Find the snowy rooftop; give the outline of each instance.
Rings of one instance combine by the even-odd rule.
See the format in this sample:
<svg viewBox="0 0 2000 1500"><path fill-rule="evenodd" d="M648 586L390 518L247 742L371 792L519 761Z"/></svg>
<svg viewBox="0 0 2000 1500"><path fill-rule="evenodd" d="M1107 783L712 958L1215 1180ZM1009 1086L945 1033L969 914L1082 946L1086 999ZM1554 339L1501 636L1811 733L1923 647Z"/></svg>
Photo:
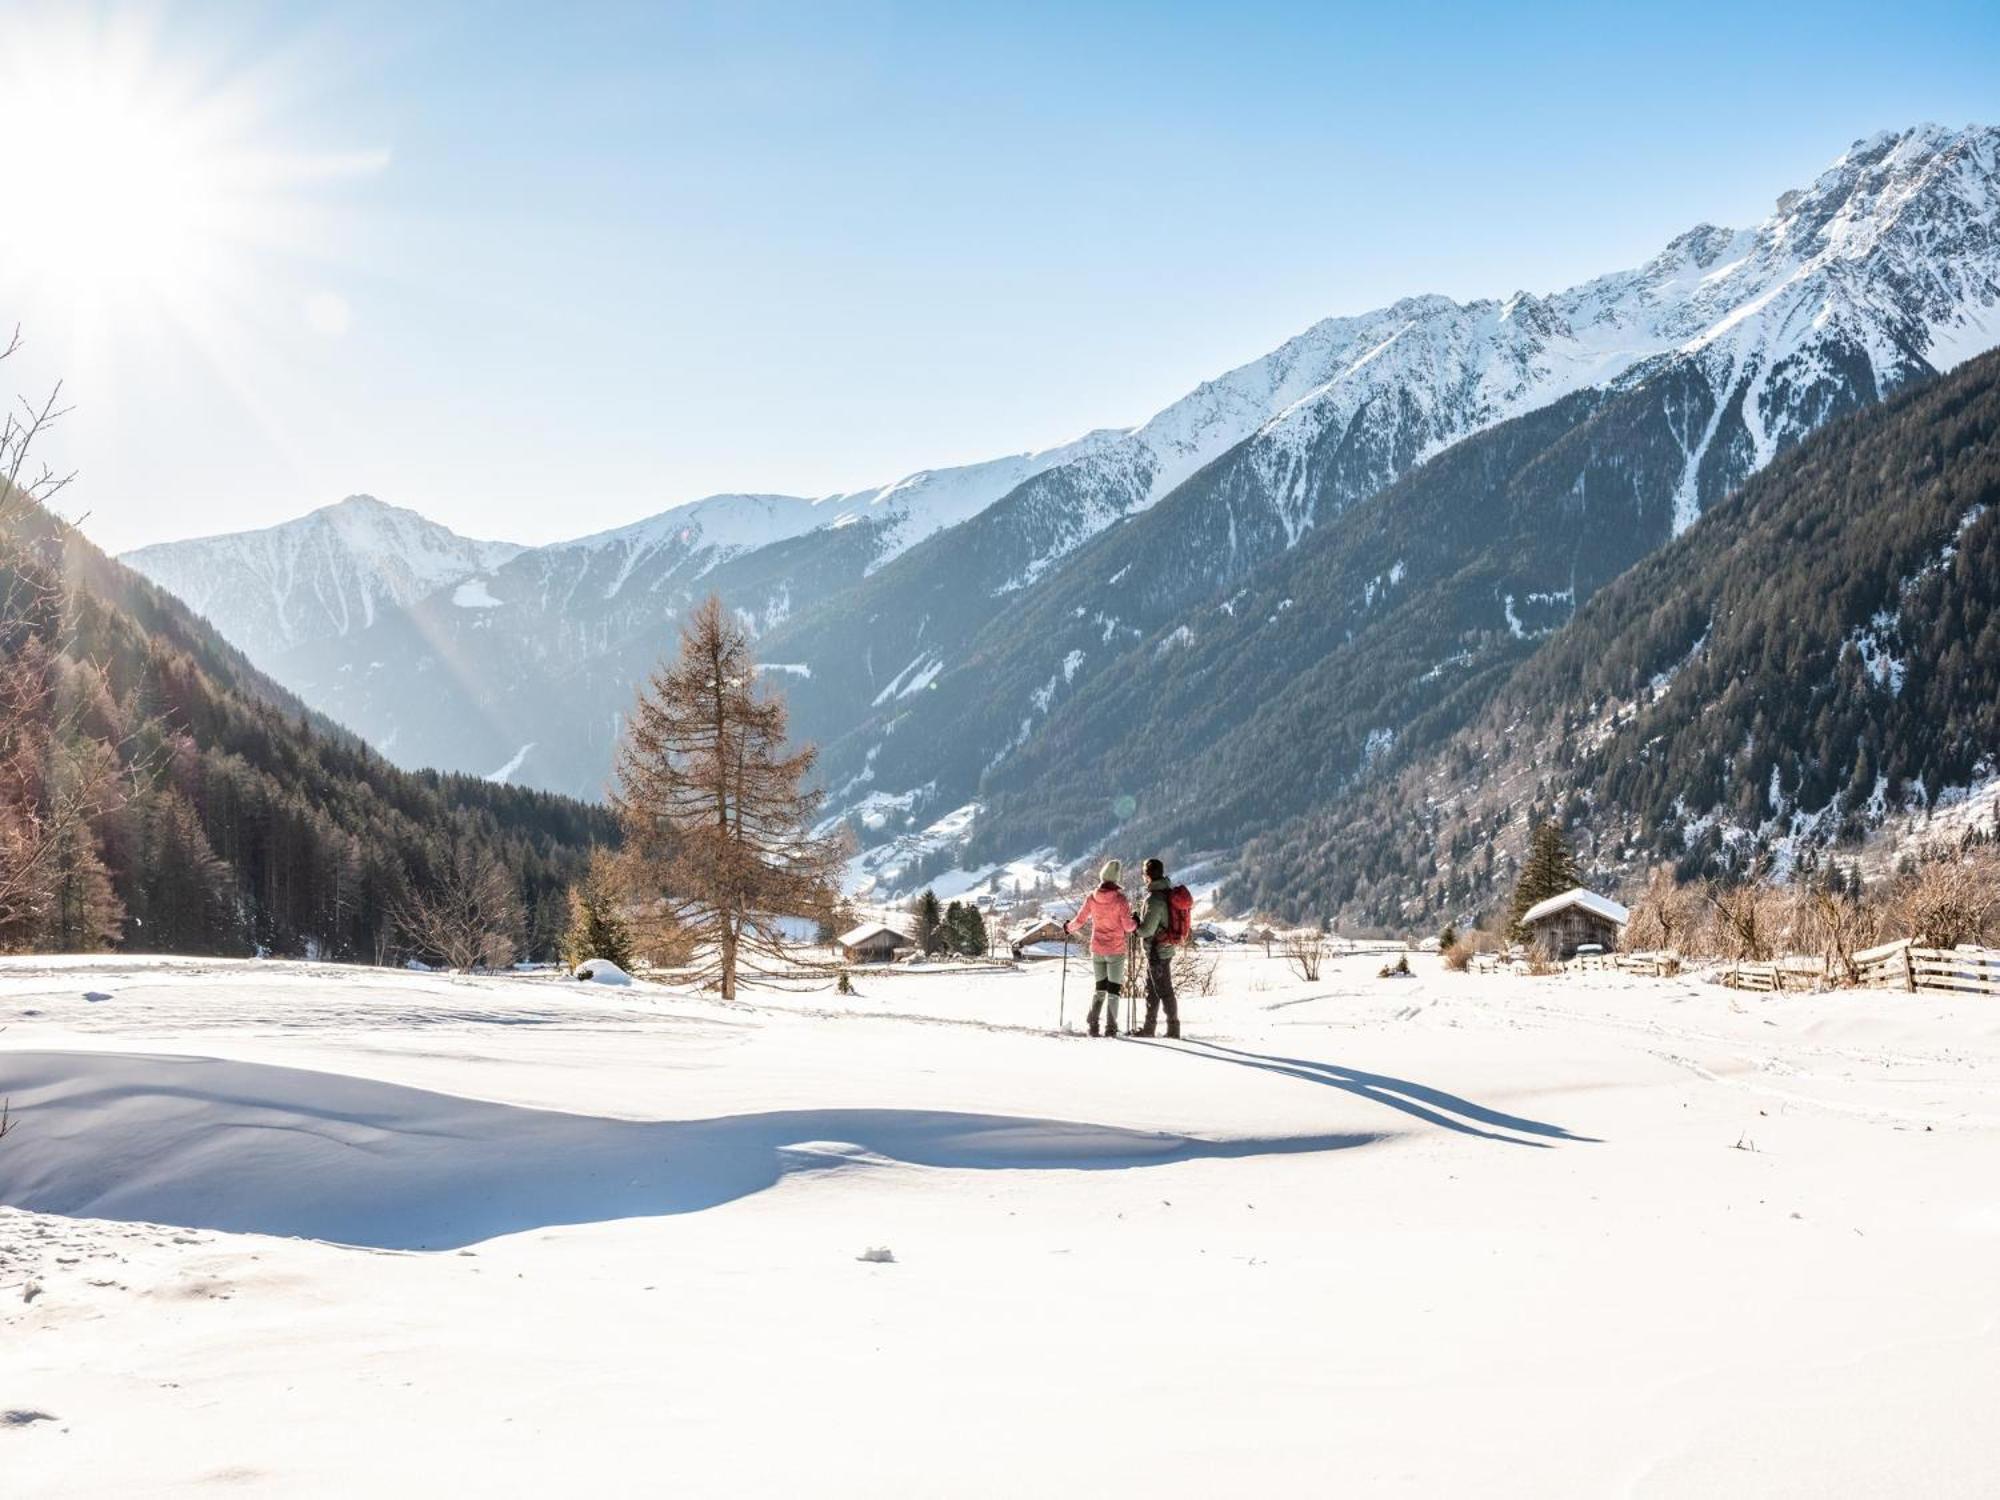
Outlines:
<svg viewBox="0 0 2000 1500"><path fill-rule="evenodd" d="M1573 906L1622 925L1630 919L1628 909L1617 902L1583 888L1578 887L1538 903L1524 912L1520 920L1523 925L1530 925Z"/></svg>
<svg viewBox="0 0 2000 1500"><path fill-rule="evenodd" d="M839 936L836 943L843 947L853 947L882 935L888 935L899 944L913 947L913 940L905 933L884 923L865 923Z"/></svg>

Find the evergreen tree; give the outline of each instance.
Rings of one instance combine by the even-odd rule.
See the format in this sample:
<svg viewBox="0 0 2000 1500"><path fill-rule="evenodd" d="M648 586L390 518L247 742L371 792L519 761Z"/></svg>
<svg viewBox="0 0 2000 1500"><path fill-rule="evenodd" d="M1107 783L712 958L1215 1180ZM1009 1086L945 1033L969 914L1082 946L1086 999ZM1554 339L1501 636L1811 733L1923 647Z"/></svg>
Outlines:
<svg viewBox="0 0 2000 1500"><path fill-rule="evenodd" d="M245 950L244 939L231 904L229 867L215 855L194 806L180 793L170 789L150 798L143 818L131 938L133 947L151 951L189 953Z"/></svg>
<svg viewBox="0 0 2000 1500"><path fill-rule="evenodd" d="M646 887L698 942L703 978L733 999L742 969L757 970L759 958L787 962L786 916L813 918L826 907L845 846L810 832L823 796L805 785L817 756L811 746L787 751L784 700L760 691L747 633L712 595L687 619L677 659L657 669L643 690L618 751L614 805Z"/></svg>
<svg viewBox="0 0 2000 1500"><path fill-rule="evenodd" d="M944 914L933 889L926 888L911 906L911 913L914 919L914 938L920 951L927 957L939 951L943 945L940 938L944 923Z"/></svg>
<svg viewBox="0 0 2000 1500"><path fill-rule="evenodd" d="M80 817L64 816L58 819L43 868L49 884L35 947L46 952L93 952L113 946L123 935L125 911L114 890L91 828Z"/></svg>
<svg viewBox="0 0 2000 1500"><path fill-rule="evenodd" d="M628 971L634 966L634 948L632 932L623 911L623 897L615 863L607 851L593 848L584 874L568 890L569 920L562 944L564 959L572 969L592 958L605 959Z"/></svg>
<svg viewBox="0 0 2000 1500"><path fill-rule="evenodd" d="M988 946L988 934L983 915L977 907L969 903L963 904L953 903L953 910L948 915L948 925L955 950L967 956L985 956Z"/></svg>
<svg viewBox="0 0 2000 1500"><path fill-rule="evenodd" d="M1509 922L1511 933L1518 942L1526 936L1519 922L1523 914L1540 902L1582 885L1582 876L1573 851L1555 822L1544 820L1536 825L1531 835L1528 853L1510 905Z"/></svg>

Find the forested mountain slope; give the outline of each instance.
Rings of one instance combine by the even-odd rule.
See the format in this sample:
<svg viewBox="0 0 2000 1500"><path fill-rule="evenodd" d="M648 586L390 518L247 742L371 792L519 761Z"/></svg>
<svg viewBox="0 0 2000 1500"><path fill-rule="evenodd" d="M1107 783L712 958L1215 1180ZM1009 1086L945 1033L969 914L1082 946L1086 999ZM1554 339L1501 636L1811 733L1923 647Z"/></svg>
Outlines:
<svg viewBox="0 0 2000 1500"><path fill-rule="evenodd" d="M1833 425L1772 465L1690 530L1601 591L1515 671L1486 708L1449 742L1368 779L1251 845L1232 896L1251 905L1404 928L1489 907L1532 817L1552 812L1571 827L1595 876L1610 883L1659 858L1675 861L1684 873L1786 869L1829 848L1850 847L1888 814L1949 799L2000 770L2000 353Z"/></svg>
<svg viewBox="0 0 2000 1500"><path fill-rule="evenodd" d="M976 801L975 864L1049 845L1080 854L1139 809L1136 837L1185 845L1232 844L1325 796L1388 745L1437 732L1421 716L1452 698L1463 713L1491 659L1507 660L1610 577L1676 533L1805 433L2000 338L2000 133L1924 128L1863 141L1754 230L1693 229L1644 266L1552 297L1462 306L1434 297L1397 305L1366 356L1131 517L1098 532L1032 578L1002 578L977 541L1029 498L1026 489L876 576L904 593L844 622L824 610L789 627L772 651L813 669L802 703L836 697L870 717L829 743L824 765L835 800L894 830ZM921 600L907 644L884 654L913 598Z"/></svg>
<svg viewBox="0 0 2000 1500"><path fill-rule="evenodd" d="M616 836L606 813L581 804L462 777L399 771L265 678L185 606L16 495L0 508L0 598L6 599L0 726L0 946L67 949L118 945L151 951L300 954L376 960L398 951L396 914L412 894L429 890L447 861L462 851L488 851L502 863L526 915L528 944L556 920L556 902L590 843Z"/></svg>

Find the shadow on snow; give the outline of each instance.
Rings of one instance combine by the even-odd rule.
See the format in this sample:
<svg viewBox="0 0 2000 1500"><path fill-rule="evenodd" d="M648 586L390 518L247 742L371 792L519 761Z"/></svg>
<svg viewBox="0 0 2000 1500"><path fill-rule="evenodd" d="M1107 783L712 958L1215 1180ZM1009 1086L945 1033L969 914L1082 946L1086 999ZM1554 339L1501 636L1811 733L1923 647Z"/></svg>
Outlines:
<svg viewBox="0 0 2000 1500"><path fill-rule="evenodd" d="M469 1099L350 1076L215 1059L125 1054L16 1052L0 1054L0 1091L12 1095L17 1128L0 1152L0 1203L45 1212L310 1238L385 1249L447 1249L539 1227L701 1211L759 1192L789 1174L897 1162L930 1167L987 1170L1112 1170L1198 1159L1332 1151L1382 1138L1365 1132L1213 1141L1188 1136L1033 1117L903 1109L824 1109L763 1112L683 1121L620 1120Z"/></svg>
<svg viewBox="0 0 2000 1500"><path fill-rule="evenodd" d="M1597 1138L1574 1134L1564 1127L1489 1108L1430 1086L1319 1061L1258 1053L1198 1040L1169 1044L1132 1039L1187 1056L1200 1057L1266 1071L1340 1090L1456 1132L1506 1143L1545 1148L1557 1142L1598 1144Z"/></svg>

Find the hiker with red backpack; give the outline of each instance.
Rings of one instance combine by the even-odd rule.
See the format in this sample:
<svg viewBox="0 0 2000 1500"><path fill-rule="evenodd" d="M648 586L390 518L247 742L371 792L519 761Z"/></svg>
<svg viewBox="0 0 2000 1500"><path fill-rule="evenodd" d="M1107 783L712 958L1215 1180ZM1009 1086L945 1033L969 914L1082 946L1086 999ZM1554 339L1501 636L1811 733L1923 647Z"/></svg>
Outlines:
<svg viewBox="0 0 2000 1500"><path fill-rule="evenodd" d="M1107 860L1100 872L1100 883L1066 926L1066 931L1078 934L1087 922L1091 927L1090 948L1095 985L1088 1023L1090 1035L1117 1036L1117 1010L1125 979L1127 937L1137 928L1129 901L1119 883L1122 866L1118 859ZM1104 1011L1104 1030L1100 1033L1100 1011Z"/></svg>
<svg viewBox="0 0 2000 1500"><path fill-rule="evenodd" d="M1159 1013L1164 1007L1167 1039L1180 1039L1181 1033L1172 973L1173 949L1192 940L1192 896L1185 885L1174 885L1168 880L1162 860L1150 857L1143 866L1148 891L1137 923L1146 963L1145 997L1147 1006L1144 1025L1133 1035L1155 1037Z"/></svg>

